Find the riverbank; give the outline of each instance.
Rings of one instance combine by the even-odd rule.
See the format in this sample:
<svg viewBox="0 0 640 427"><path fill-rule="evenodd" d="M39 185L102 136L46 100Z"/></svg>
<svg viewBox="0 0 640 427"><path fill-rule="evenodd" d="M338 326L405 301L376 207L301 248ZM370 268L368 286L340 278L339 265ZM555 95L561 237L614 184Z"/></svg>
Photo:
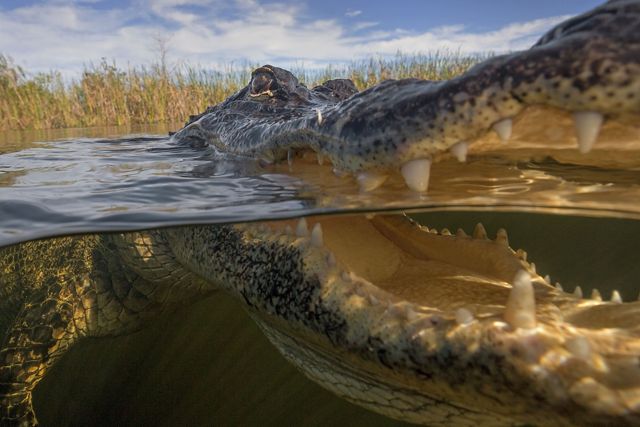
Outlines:
<svg viewBox="0 0 640 427"><path fill-rule="evenodd" d="M58 71L33 74L16 65L8 58L0 54L0 130L14 130L133 125L174 122L184 122L189 115L203 111L206 107L220 102L246 84L250 78L251 70L260 64L232 67L222 71L214 71L188 65L170 66L160 64L123 68L113 62L104 61L86 67L79 78L66 81ZM391 58L372 58L343 65L328 65L323 69L306 69L302 67L291 70L299 79L310 87L332 78L351 78L360 90L385 80L412 77L434 80L448 79L460 74L484 58L479 56L465 56L449 52L440 52L427 55L397 55Z"/></svg>

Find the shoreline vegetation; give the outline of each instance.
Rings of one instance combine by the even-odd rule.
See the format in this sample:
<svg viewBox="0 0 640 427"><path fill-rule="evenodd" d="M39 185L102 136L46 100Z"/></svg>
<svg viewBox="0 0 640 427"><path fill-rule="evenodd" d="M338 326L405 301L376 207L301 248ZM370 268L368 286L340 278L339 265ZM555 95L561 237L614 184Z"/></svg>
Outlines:
<svg viewBox="0 0 640 427"><path fill-rule="evenodd" d="M187 65L169 66L163 61L146 66L121 68L115 63L103 59L99 64L87 66L78 78L66 81L59 72L31 74L13 63L12 59L0 53L0 131L81 127L134 125L185 121L191 115L204 111L206 107L218 103L247 84L252 70L258 66L229 67L223 71L214 71ZM399 53L392 58L375 57L342 65L329 65L322 69L306 69L298 66L290 71L310 87L332 78L351 78L360 91L385 79L397 79L411 77L433 80L449 79L462 73L485 58L481 55L463 55L452 52L436 52L425 55L405 55Z"/></svg>

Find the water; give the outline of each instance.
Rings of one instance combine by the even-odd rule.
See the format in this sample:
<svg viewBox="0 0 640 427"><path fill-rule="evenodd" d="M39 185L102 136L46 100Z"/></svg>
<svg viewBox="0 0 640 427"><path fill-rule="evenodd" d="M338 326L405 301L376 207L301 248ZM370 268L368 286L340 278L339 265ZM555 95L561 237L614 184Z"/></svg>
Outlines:
<svg viewBox="0 0 640 427"><path fill-rule="evenodd" d="M314 158L296 158L293 164L263 165L253 159L228 158L210 149L199 150L173 145L166 136L171 127L161 126L138 129L82 129L43 133L7 133L0 135L0 247L30 239L67 234L142 229L181 224L231 222L372 210L411 210L415 219L438 229L463 227L469 233L477 221L483 222L492 237L500 226L509 229L511 246L525 248L541 274L548 274L570 291L579 283L587 293L597 286L607 298L612 287L620 290L625 300L637 297L640 266L636 261L640 246L640 169L636 145L612 150L607 144L593 154L579 159L564 146L550 147L489 145L471 155L465 166L448 159L434 165L429 193L420 196L407 190L399 177L395 177L373 193L360 193L352 177L334 177L327 165L318 165ZM329 425L348 419L352 425L389 425L393 422L339 400L306 379L283 360L244 313L240 304L227 296L215 295L151 324L149 328L133 335L80 342L54 367L34 392L35 406L43 425L95 424L263 424L267 418L277 424Z"/></svg>
<svg viewBox="0 0 640 427"><path fill-rule="evenodd" d="M429 194L416 194L408 190L399 176L392 176L382 188L370 193L361 193L352 177L338 177L331 173L329 165L317 165L314 155L295 159L292 168L286 162L266 166L255 159L226 157L210 148L199 150L174 144L167 137L167 125L140 129L82 129L49 133L6 133L0 137L0 246L36 238L74 233L139 229L181 224L252 221L268 218L284 218L310 214L350 212L366 210L442 209L543 212L640 219L640 157L635 146L611 148L605 144L587 156L577 157L566 154L575 151L560 145L541 149L512 142L508 148L491 144L472 154L464 166L448 158L433 165ZM142 132L124 137L118 133L131 131Z"/></svg>

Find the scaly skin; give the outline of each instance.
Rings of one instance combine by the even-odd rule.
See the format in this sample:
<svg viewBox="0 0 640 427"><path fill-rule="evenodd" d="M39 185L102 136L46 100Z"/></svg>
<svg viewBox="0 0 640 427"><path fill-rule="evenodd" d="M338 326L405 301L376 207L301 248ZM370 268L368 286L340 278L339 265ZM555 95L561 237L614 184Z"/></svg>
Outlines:
<svg viewBox="0 0 640 427"><path fill-rule="evenodd" d="M35 425L30 393L49 368L77 339L123 333L140 328L145 320L221 288L239 297L271 341L308 376L343 397L387 416L433 425L506 425L525 423L544 425L640 425L640 304L588 301L559 292L536 274L522 257L507 247L504 233L489 242L478 229L474 238L433 235L399 219L351 217L312 220L323 226L310 234L303 223L295 236L281 224L201 226L121 234L59 238L22 244L0 250L0 421L7 425ZM460 142L471 142L484 135L496 124L540 106L587 114L588 132L600 118L629 125L640 114L640 1L615 1L559 25L528 51L493 58L448 82L389 81L357 94L349 80L331 81L309 92L287 71L266 65L256 70L247 88L195 118L174 136L176 141L194 144L215 144L221 151L272 160L285 158L291 149L311 149L329 158L336 168L356 173L388 173L415 160L430 160Z"/></svg>
<svg viewBox="0 0 640 427"><path fill-rule="evenodd" d="M52 363L74 342L84 337L119 334L139 328L143 320L221 288L236 296L283 355L315 381L348 400L390 417L432 425L511 425L518 422L539 425L636 425L640 420L640 340L639 303L607 303L585 300L560 292L531 270L523 255L508 248L506 234L500 233L496 241L487 240L480 227L474 237L431 234L400 217L350 217L310 218L311 224L323 224L310 233L304 224L285 223L196 226L121 234L57 238L26 243L1 250L2 290L12 297L21 289L22 295L2 307L4 313L18 305L7 325L0 357L2 422L7 425L35 425L30 393ZM520 326L508 315L513 276L528 270L535 295L535 325Z"/></svg>

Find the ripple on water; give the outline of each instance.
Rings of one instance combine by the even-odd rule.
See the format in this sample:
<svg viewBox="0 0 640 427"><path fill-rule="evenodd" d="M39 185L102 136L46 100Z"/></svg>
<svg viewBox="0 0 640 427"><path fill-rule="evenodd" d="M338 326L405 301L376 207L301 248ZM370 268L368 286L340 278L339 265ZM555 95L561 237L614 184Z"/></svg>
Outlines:
<svg viewBox="0 0 640 427"><path fill-rule="evenodd" d="M368 210L431 209L479 209L560 212L597 216L640 218L640 169L616 167L609 162L601 168L596 164L581 166L533 153L529 162L514 161L507 151L470 155L467 164L462 165L451 159L433 164L429 193L417 194L408 190L399 175L391 177L382 187L371 193L360 193L353 177L335 177L326 161L322 167L309 160L295 159L292 168L286 162L265 166L251 159L221 156L212 149L196 149L174 145L163 135L146 134L113 138L118 129L104 131L109 138L88 138L82 135L96 135L96 130L75 132L70 139L41 142L32 142L29 135L14 133L1 135L0 167L0 245L41 237L83 232L125 230L184 224L245 221L296 216L314 213L338 213ZM38 135L53 138L61 135Z"/></svg>

